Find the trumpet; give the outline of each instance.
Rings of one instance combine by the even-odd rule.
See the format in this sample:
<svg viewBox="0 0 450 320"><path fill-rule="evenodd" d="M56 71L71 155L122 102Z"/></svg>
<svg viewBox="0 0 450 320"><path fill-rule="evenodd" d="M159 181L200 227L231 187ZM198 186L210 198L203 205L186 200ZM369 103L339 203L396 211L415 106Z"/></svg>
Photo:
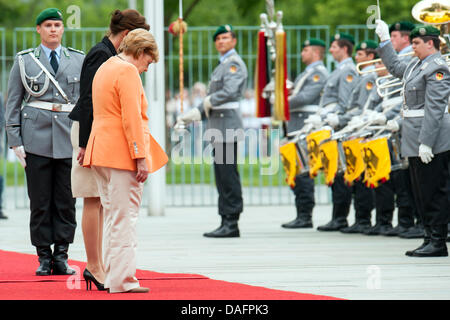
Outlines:
<svg viewBox="0 0 450 320"><path fill-rule="evenodd" d="M396 78L395 78L391 75L386 75L388 76L378 77L376 80L376 88L377 92L380 97L384 98L388 96L396 94L402 91L403 89L403 83L400 79ZM391 88L395 88L396 86L397 88L393 90L388 90Z"/></svg>
<svg viewBox="0 0 450 320"><path fill-rule="evenodd" d="M358 74L362 75L363 74L367 74L373 72L382 71L380 70L384 70L387 68L385 66L369 70L363 71L365 70L361 70L361 67L366 65L378 63L376 62L382 62L382 59L380 58L377 59L375 59L363 62L357 64L356 67ZM400 57L410 56L414 55L414 51L403 54L397 56Z"/></svg>

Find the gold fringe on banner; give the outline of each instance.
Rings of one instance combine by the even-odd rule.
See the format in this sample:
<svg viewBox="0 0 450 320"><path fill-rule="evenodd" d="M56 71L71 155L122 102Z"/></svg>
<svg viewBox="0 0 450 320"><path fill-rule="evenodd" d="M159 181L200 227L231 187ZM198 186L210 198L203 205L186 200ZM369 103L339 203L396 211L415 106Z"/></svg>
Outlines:
<svg viewBox="0 0 450 320"><path fill-rule="evenodd" d="M287 72L286 40L286 33L282 30L278 30L276 33L276 45L275 78L275 95L274 116L275 120L285 121L289 120L289 108L287 98L287 90L286 86Z"/></svg>

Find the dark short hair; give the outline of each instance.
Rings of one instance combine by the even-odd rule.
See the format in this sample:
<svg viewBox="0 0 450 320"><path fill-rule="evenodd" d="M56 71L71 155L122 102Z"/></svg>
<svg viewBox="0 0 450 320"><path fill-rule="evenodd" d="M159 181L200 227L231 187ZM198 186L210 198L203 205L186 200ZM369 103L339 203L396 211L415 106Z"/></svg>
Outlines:
<svg viewBox="0 0 450 320"><path fill-rule="evenodd" d="M374 59L378 58L378 54L376 49L368 48L363 50L365 51L365 52L368 57L369 54L373 54L374 58Z"/></svg>
<svg viewBox="0 0 450 320"><path fill-rule="evenodd" d="M149 31L150 27L146 22L145 17L140 14L137 10L131 9L127 9L123 11L119 10L115 10L112 14L109 29L108 36L111 34L116 35L123 31L128 30L132 31L132 30L140 28Z"/></svg>
<svg viewBox="0 0 450 320"><path fill-rule="evenodd" d="M436 36L421 36L423 37L419 37L425 42L427 42L431 40L433 41L433 46L434 44L435 49L440 50L440 46L441 42L440 38Z"/></svg>
<svg viewBox="0 0 450 320"><path fill-rule="evenodd" d="M353 50L354 45L348 40L344 39L337 39L339 40L335 40L340 48L346 47L347 48L347 52L349 56L352 56Z"/></svg>

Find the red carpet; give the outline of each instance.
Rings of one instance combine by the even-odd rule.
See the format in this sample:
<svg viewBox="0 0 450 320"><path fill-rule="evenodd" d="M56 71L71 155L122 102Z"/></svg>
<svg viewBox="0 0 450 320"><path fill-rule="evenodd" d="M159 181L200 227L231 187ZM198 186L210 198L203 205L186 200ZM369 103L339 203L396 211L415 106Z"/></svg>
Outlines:
<svg viewBox="0 0 450 320"><path fill-rule="evenodd" d="M142 270L138 270L136 275L142 286L150 288L150 292L146 294L110 294L96 290L86 291L86 284L83 278L78 275L72 276L57 276L37 277L34 273L39 264L35 255L24 254L0 250L0 300L138 300L266 300L334 300L338 298L278 290L210 279L202 275L190 274L171 274ZM85 262L69 260L69 264L79 270L84 270Z"/></svg>

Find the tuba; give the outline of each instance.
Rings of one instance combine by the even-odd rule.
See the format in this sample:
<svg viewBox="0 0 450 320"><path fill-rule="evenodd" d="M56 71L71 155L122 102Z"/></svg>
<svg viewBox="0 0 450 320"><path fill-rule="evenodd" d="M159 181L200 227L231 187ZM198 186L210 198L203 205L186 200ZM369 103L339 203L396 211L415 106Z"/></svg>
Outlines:
<svg viewBox="0 0 450 320"><path fill-rule="evenodd" d="M432 25L440 30L441 48L441 52L445 53L449 52L450 44L450 38L449 34L450 28L450 0L422 0L415 5L412 9L412 15L414 19L424 24Z"/></svg>

